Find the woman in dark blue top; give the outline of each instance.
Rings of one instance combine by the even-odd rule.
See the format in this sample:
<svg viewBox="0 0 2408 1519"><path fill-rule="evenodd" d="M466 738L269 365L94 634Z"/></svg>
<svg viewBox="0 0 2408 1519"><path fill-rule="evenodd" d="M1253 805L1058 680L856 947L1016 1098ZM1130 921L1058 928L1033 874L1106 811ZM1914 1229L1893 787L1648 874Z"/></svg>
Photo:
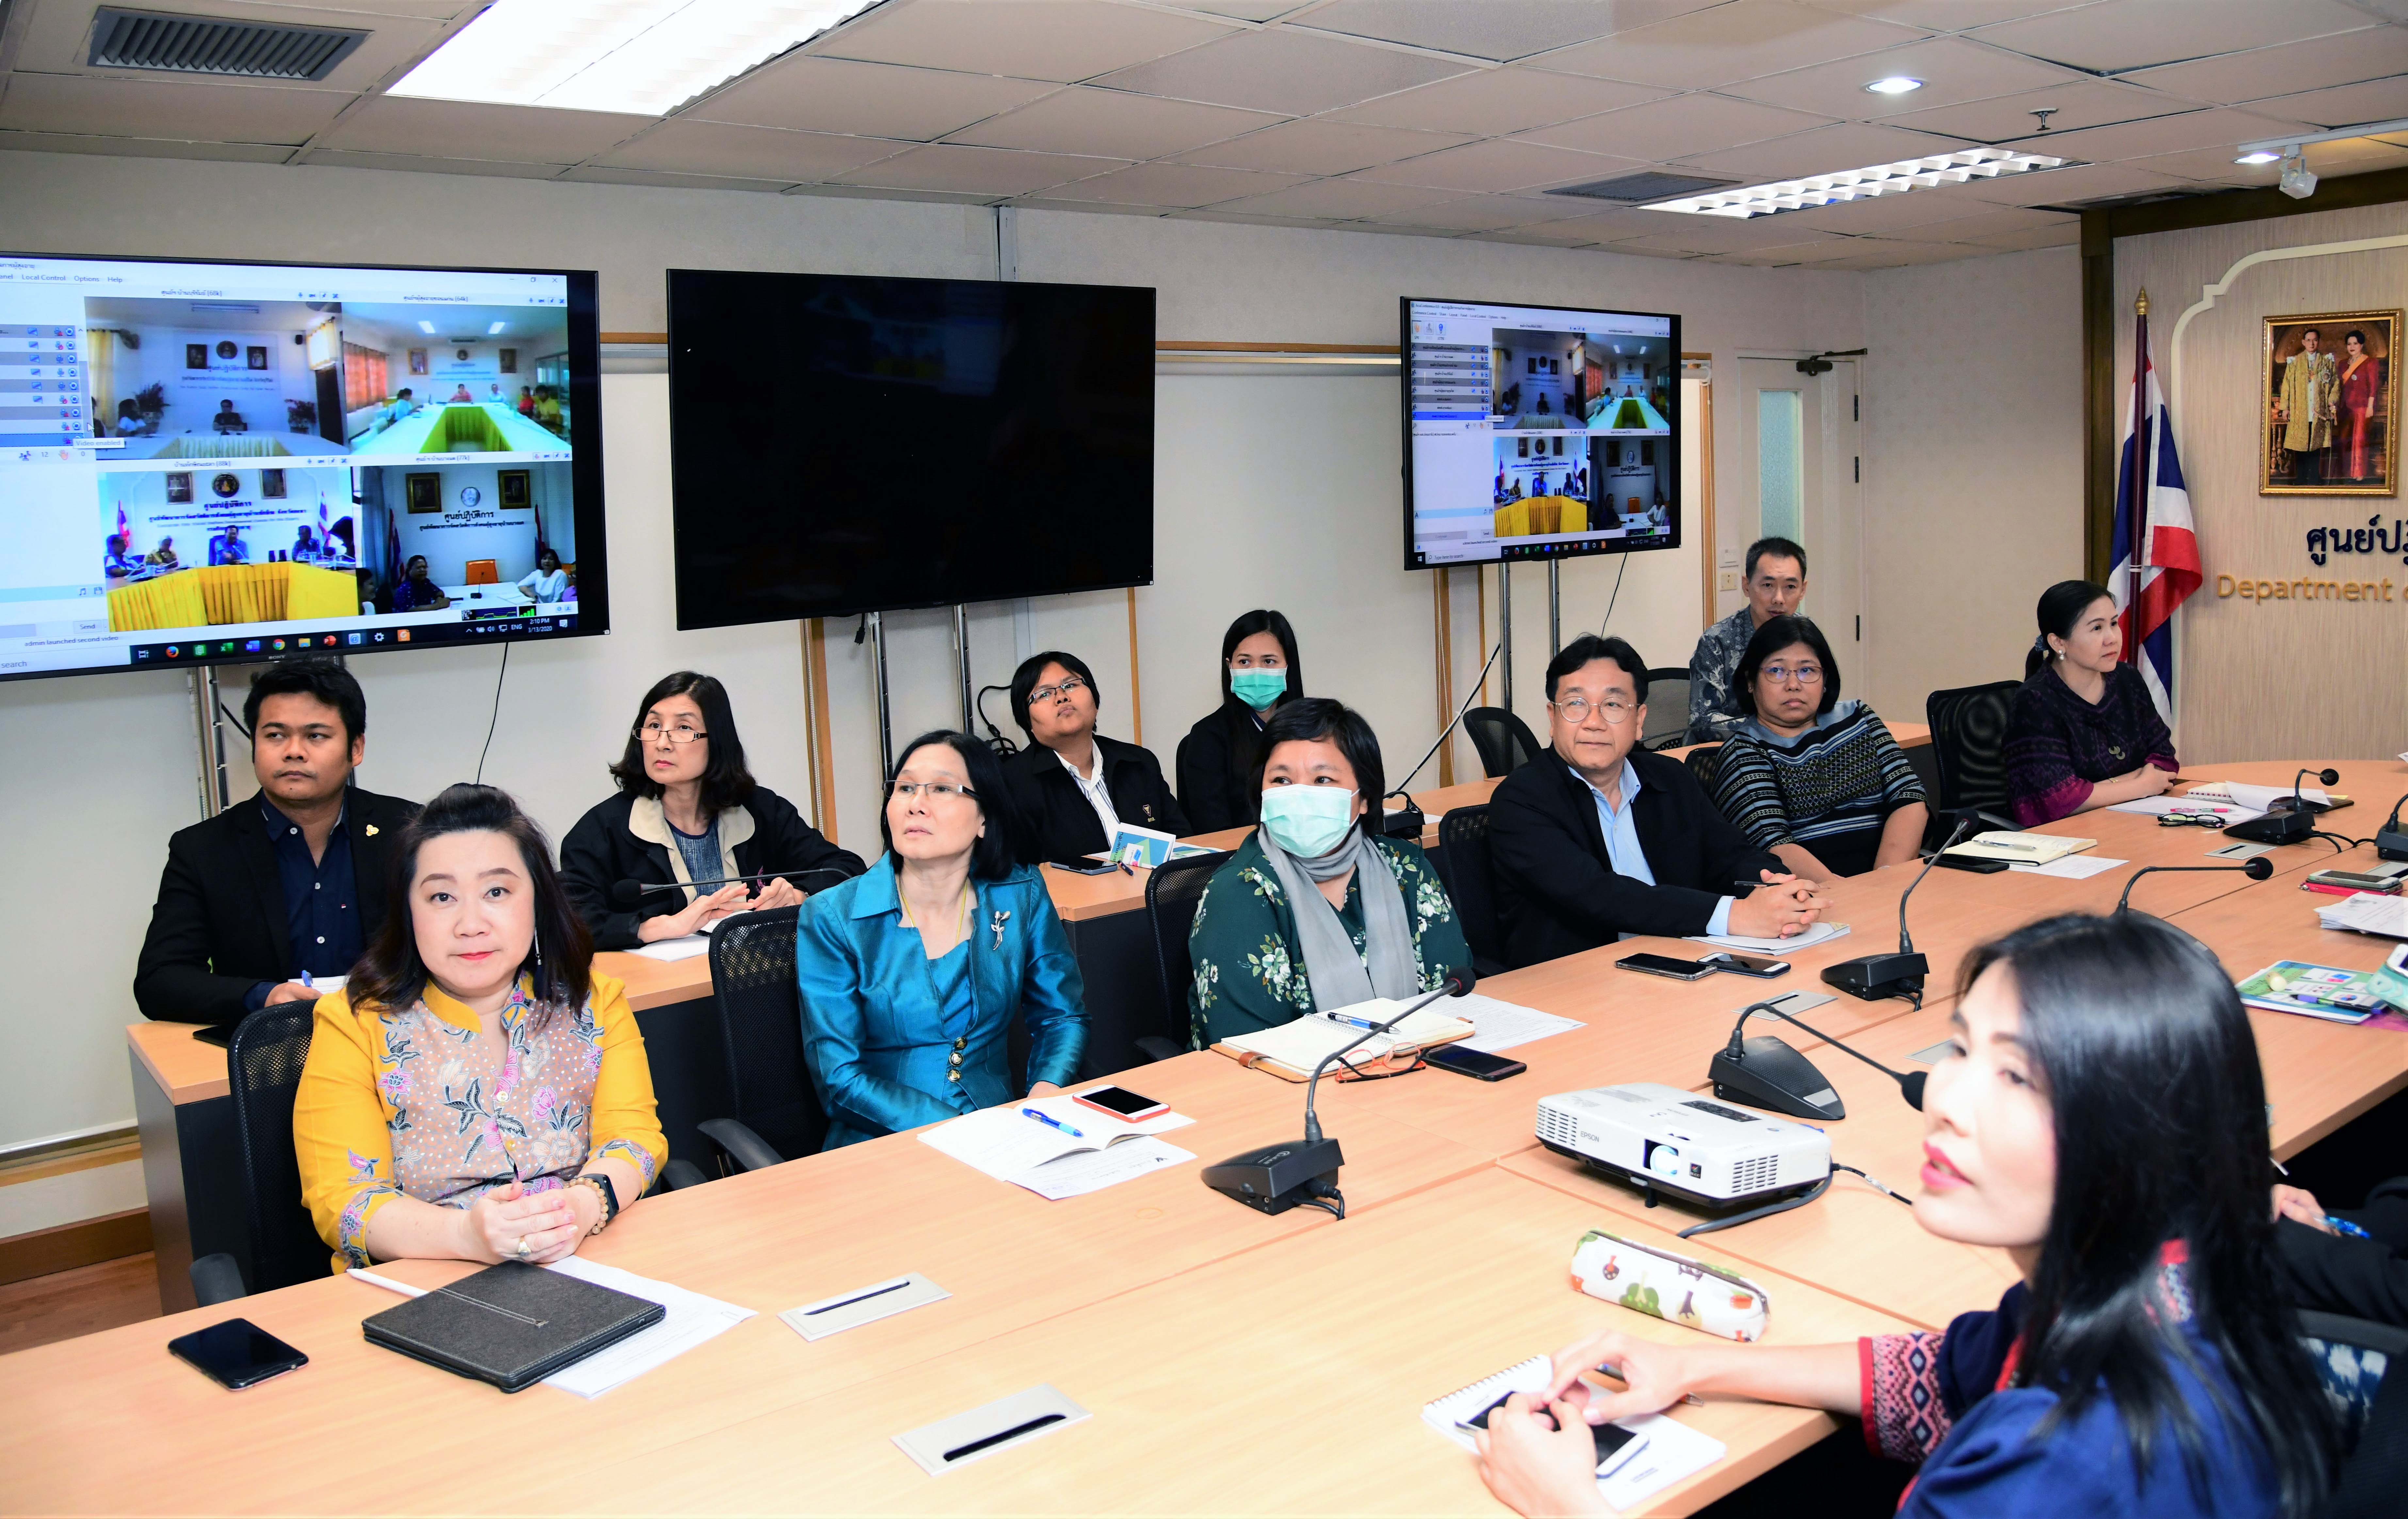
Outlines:
<svg viewBox="0 0 2408 1519"><path fill-rule="evenodd" d="M1920 1465L1900 1513L2004 1518L2042 1513L2307 1519L2330 1485L2337 1449L2329 1411L2275 1280L2263 1087L2251 1028L2230 982L2204 947L2154 917L2046 919L1976 951L1964 965L1949 1050L1928 1077L1919 1224L1940 1238L2005 1249L2024 1276L1994 1311L1959 1315L1944 1332L1870 1337L1852 1346L1673 1345L1609 1330L1559 1352L1545 1397L1516 1397L1479 1439L1482 1475L1499 1498L1524 1513L1601 1513L1589 1423L1667 1410L1692 1391L1737 1394L1857 1415L1875 1452ZM1610 1364L1627 1390L1598 1391L1581 1379Z"/></svg>

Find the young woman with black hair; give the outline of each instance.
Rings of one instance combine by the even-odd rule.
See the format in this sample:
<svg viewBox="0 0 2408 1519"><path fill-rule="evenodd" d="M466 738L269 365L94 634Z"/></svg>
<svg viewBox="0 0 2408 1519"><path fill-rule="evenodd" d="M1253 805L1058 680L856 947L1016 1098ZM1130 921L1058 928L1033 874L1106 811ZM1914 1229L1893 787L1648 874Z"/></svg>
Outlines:
<svg viewBox="0 0 2408 1519"><path fill-rule="evenodd" d="M724 687L713 677L681 670L662 679L644 695L621 760L609 768L620 793L590 809L562 841L562 879L600 949L628 949L655 939L682 937L732 913L795 905L806 895L863 872L864 861L824 838L790 803L752 780ZM614 886L626 880L649 888L633 906L613 898ZM773 879L710 887L690 883L763 874Z"/></svg>
<svg viewBox="0 0 2408 1519"><path fill-rule="evenodd" d="M811 897L798 916L796 959L805 1060L830 1124L823 1148L832 1149L1054 1089L1076 1079L1087 1039L1082 979L1039 869L1016 859L1019 822L995 752L966 734L936 730L903 748L881 820L887 853L864 874ZM1029 1039L1025 1087L1012 1079L1010 1047L1013 1023L1025 1024Z"/></svg>
<svg viewBox="0 0 2408 1519"><path fill-rule="evenodd" d="M398 838L394 899L345 987L316 1001L310 1047L294 1098L294 1135L304 1197L338 1269L407 1256L548 1263L567 1256L644 1193L667 1159L642 1039L620 982L591 970L592 946L552 867L547 840L508 795L494 788L456 783L427 805Z"/></svg>
<svg viewBox="0 0 2408 1519"><path fill-rule="evenodd" d="M1937 1237L2005 1250L2023 1274L1994 1311L1960 1314L1944 1332L1872 1337L1853 1345L1701 1347L1607 1331L1559 1352L1544 1397L1517 1397L1480 1440L1482 1474L1498 1496L1523 1513L1600 1513L1588 1423L1660 1411L1697 1391L1816 1406L1860 1419L1876 1452L1921 1466L1900 1511L1910 1516L2017 1516L2044 1513L2308 1519L2332 1481L2336 1449L2329 1407L2275 1281L2263 1083L2250 1025L2229 981L2207 949L2157 919L2124 914L2045 919L1975 951L1963 967L1950 1047L1928 1077L1919 1224ZM1626 1390L1600 1393L1582 1377L1612 1365Z"/></svg>
<svg viewBox="0 0 2408 1519"><path fill-rule="evenodd" d="M1259 820L1259 799L1254 782L1264 751L1263 728L1273 712L1304 695L1297 640L1289 622L1280 611L1257 609L1240 615L1225 632L1221 666L1222 704L1197 723L1179 744L1175 757L1178 796L1193 832L1207 833L1253 824Z"/></svg>
<svg viewBox="0 0 2408 1519"><path fill-rule="evenodd" d="M2049 587L2037 605L2039 635L2027 656L2025 683L2011 704L2004 753L2011 806L2020 824L2033 826L2091 810L2163 794L2178 770L2172 737L2138 668L2121 662L2123 638L2111 592L2093 582L2071 580Z"/></svg>

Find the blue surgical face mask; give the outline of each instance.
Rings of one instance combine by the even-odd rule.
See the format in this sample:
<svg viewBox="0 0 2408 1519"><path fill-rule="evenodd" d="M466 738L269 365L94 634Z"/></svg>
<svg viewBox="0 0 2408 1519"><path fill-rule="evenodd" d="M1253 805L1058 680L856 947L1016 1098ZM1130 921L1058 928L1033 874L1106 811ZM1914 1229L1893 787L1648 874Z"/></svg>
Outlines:
<svg viewBox="0 0 2408 1519"><path fill-rule="evenodd" d="M1333 786L1293 784L1267 787L1262 794L1262 827L1283 851L1300 858L1316 858L1333 852L1344 838L1354 821L1354 790Z"/></svg>
<svg viewBox="0 0 2408 1519"><path fill-rule="evenodd" d="M1230 670L1229 678L1231 693L1257 712L1264 711L1276 703L1287 689L1287 675L1284 668L1248 667Z"/></svg>

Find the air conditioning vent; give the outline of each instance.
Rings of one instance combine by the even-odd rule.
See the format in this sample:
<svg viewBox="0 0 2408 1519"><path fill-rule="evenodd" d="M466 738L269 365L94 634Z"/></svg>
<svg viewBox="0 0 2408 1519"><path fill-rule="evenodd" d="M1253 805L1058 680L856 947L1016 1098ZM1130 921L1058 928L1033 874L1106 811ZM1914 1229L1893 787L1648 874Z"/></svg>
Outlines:
<svg viewBox="0 0 2408 1519"><path fill-rule="evenodd" d="M137 11L103 7L96 12L88 64L94 66L314 81L322 79L371 34L363 31Z"/></svg>
<svg viewBox="0 0 2408 1519"><path fill-rule="evenodd" d="M1656 171L1644 171L1618 178L1548 190L1544 193L1634 205L1692 195L1735 184L1738 180Z"/></svg>

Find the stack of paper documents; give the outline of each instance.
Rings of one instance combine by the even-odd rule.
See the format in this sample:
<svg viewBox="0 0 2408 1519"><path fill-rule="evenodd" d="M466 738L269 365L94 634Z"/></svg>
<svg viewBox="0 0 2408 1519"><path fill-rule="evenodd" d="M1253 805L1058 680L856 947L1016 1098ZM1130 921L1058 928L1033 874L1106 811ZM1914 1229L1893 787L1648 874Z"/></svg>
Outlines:
<svg viewBox="0 0 2408 1519"><path fill-rule="evenodd" d="M2014 863L2010 865L2010 871L2061 879L2083 880L2128 864L2130 861L2086 854L2068 854L2044 864Z"/></svg>
<svg viewBox="0 0 2408 1519"><path fill-rule="evenodd" d="M2249 822L2265 815L2262 810L2210 795L2202 795L2197 791L2182 795L2161 795L2111 805L2110 810L2145 815L2213 815L2222 825Z"/></svg>
<svg viewBox="0 0 2408 1519"><path fill-rule="evenodd" d="M2043 864L2094 847L2098 840L2038 833L1989 830L1942 852L1954 855L2034 865Z"/></svg>
<svg viewBox="0 0 2408 1519"><path fill-rule="evenodd" d="M1805 949L1848 934L1851 930L1848 924L1823 922L1807 925L1799 934L1786 938L1762 938L1731 934L1690 936L1688 941L1704 943L1738 953L1755 955L1779 956Z"/></svg>
<svg viewBox="0 0 2408 1519"><path fill-rule="evenodd" d="M2329 905L2318 906L2317 913L2320 928L2408 939L2408 897L2367 892L2332 899Z"/></svg>
<svg viewBox="0 0 2408 1519"><path fill-rule="evenodd" d="M2270 809L2275 799L2280 798L2287 802L2293 795L2293 787L2258 785L2232 781L2217 781L2196 786L2184 795L2183 800L2228 800L2262 811ZM2305 801L2321 806L2330 805L2332 799L2322 789L2303 788L2298 793Z"/></svg>
<svg viewBox="0 0 2408 1519"><path fill-rule="evenodd" d="M1451 1013L1471 1024L1477 1032L1462 1043L1465 1048L1493 1053L1586 1025L1581 1022L1496 999L1474 992L1441 1003Z"/></svg>
<svg viewBox="0 0 2408 1519"><path fill-rule="evenodd" d="M973 1112L920 1133L921 1141L994 1178L1019 1185L1054 1200L1082 1195L1151 1171L1196 1159L1194 1154L1153 1137L1194 1123L1192 1118L1169 1111L1135 1124L1077 1103L1068 1095L1016 1101ZM1044 1112L1053 1124L1026 1116L1023 1109Z"/></svg>

